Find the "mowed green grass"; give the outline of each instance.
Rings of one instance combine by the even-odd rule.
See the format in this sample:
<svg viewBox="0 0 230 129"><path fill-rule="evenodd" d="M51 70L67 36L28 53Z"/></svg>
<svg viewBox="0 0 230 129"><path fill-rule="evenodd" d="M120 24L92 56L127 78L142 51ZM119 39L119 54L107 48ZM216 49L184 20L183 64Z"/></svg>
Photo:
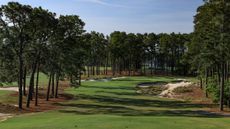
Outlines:
<svg viewBox="0 0 230 129"><path fill-rule="evenodd" d="M138 83L146 82L161 81L169 82L174 80L176 78L168 77L131 77L122 79L105 82L101 81L93 82L84 82L80 88L70 88L66 90L66 92L75 96L73 100L63 103L57 103L63 107L58 110L40 113L20 115L0 123L0 128L3 129L74 129L230 129L230 118L214 115L204 111L209 105L192 104L188 102L143 95L136 94L135 87Z"/></svg>
<svg viewBox="0 0 230 129"><path fill-rule="evenodd" d="M42 87L46 87L48 84L49 79L47 75L41 72L39 74L39 86ZM17 87L18 86L17 82L14 82L10 83L3 83L3 87ZM29 84L30 80L30 76L27 76L26 81L27 87ZM37 73L35 76L35 80L36 82L36 77Z"/></svg>

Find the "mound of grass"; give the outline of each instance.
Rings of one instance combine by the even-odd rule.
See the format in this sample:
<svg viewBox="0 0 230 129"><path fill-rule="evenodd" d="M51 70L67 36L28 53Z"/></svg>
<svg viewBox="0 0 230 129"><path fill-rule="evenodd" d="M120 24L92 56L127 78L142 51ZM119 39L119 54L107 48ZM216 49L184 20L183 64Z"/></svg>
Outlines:
<svg viewBox="0 0 230 129"><path fill-rule="evenodd" d="M166 88L162 86L150 86L152 87L142 88L137 88L137 93L147 95L155 95L155 96L160 94L162 91L166 90Z"/></svg>

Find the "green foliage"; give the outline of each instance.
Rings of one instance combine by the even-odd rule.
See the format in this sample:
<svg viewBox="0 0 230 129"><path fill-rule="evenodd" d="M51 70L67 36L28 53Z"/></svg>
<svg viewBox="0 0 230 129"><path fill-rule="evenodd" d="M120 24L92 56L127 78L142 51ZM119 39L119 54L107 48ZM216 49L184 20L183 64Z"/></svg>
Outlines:
<svg viewBox="0 0 230 129"><path fill-rule="evenodd" d="M210 94L213 101L215 102L219 102L220 92L219 84L216 82L219 82L215 79L211 78L207 79L210 81L208 81L207 90L209 94Z"/></svg>
<svg viewBox="0 0 230 129"><path fill-rule="evenodd" d="M193 70L196 70L199 75L208 78L211 70L215 77L218 75L220 79L219 80L211 79L207 87L208 91L211 92L214 101L220 103L220 110L223 110L223 106L229 98L227 95L229 92L228 88L228 84L224 84L224 80L226 80L225 73L229 66L228 61L229 63L230 43L230 23L228 19L230 18L230 0L205 0L202 6L198 7L196 17L195 15L194 24L195 24L192 42L187 44L188 46L188 52L186 55L190 60Z"/></svg>
<svg viewBox="0 0 230 129"><path fill-rule="evenodd" d="M217 103L218 101L219 103L220 97L220 91L219 84L216 82L218 82L217 79L213 78L211 78L211 77L207 79L209 80L208 83L207 90L208 92L211 96L212 100ZM230 82L226 82L224 88L225 86L224 93L224 103L227 104L228 99L229 101L228 97L230 96L230 91L229 93L230 89Z"/></svg>

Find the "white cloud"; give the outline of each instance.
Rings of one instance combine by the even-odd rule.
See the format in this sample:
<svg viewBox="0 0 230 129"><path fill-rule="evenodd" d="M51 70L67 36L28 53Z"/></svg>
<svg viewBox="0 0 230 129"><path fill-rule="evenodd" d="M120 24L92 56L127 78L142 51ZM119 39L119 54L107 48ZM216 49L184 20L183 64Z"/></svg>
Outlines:
<svg viewBox="0 0 230 129"><path fill-rule="evenodd" d="M109 2L105 2L102 0L76 0L74 1L88 2L96 4L105 5L103 6L117 7L126 8L130 8L127 6L122 5L107 3Z"/></svg>

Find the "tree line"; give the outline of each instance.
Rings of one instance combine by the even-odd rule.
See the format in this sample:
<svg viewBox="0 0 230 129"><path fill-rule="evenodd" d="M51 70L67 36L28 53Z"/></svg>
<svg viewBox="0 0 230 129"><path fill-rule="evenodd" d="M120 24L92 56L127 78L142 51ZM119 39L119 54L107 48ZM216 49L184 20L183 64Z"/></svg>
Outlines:
<svg viewBox="0 0 230 129"><path fill-rule="evenodd" d="M191 65L192 70L196 71L200 80L201 88L203 88L205 92L207 97L211 97L215 102L219 102L220 110L223 111L224 109L224 105L228 105L230 108L230 92L229 75L229 71L230 35L230 26L229 22L230 16L230 0L204 0L204 4L197 9L197 14L195 15L194 22L195 26L194 28L194 32L192 35L192 41L188 45L188 51L186 54L186 56L189 61Z"/></svg>
<svg viewBox="0 0 230 129"><path fill-rule="evenodd" d="M169 34L164 33L158 34L153 33L147 34L138 34L115 31L108 36L104 36L103 34L97 32L93 32L85 34L85 40L87 40L88 47L87 51L88 55L85 64L86 68L84 72L88 77L91 75L99 75L103 74L108 75L109 71L111 75L152 75L161 73L165 74L186 75L189 73L189 66L186 60L184 60L184 54L187 50L186 45L191 40L190 34L177 34L173 33ZM103 68L103 70L100 69Z"/></svg>
<svg viewBox="0 0 230 129"><path fill-rule="evenodd" d="M19 108L21 109L23 105L23 96L27 96L26 105L29 108L31 100L35 99L35 105L38 106L39 78L39 72L45 73L49 77L46 100L48 101L50 97L57 98L58 96L59 81L63 79L67 79L74 85L80 83L82 73L89 77L92 75L110 74L115 75L152 75L161 72L169 74L187 74L188 70L187 64L183 63L182 59L186 50L185 44L190 41L190 34L177 34L173 33L169 34L164 33L160 34L138 34L115 31L108 36L94 31L90 33L86 33L84 29L85 23L76 15L62 15L58 16L54 13L40 7L32 7L28 5L23 5L17 2L10 2L6 5L2 5L0 9L0 68L0 83L11 82L17 82L19 90ZM28 75L29 77L29 84L26 84Z"/></svg>

